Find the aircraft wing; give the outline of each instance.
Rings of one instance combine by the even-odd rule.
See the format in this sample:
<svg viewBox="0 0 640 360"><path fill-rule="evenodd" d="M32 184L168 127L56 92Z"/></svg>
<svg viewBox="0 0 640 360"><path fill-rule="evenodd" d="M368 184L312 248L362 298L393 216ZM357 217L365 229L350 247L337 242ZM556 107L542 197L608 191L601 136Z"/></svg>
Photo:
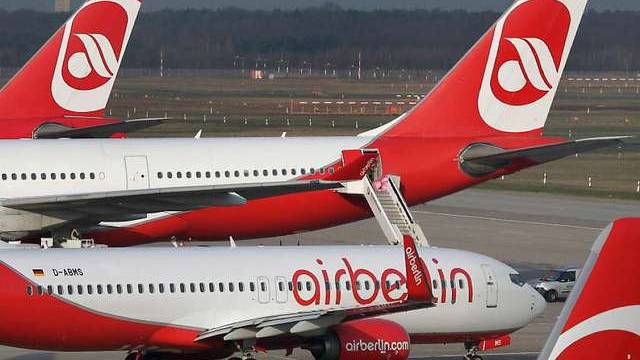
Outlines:
<svg viewBox="0 0 640 360"><path fill-rule="evenodd" d="M272 337L286 334L297 335L309 332L317 332L348 321L364 318L431 307L434 303L428 302L400 302L388 304L364 307L349 307L275 315L227 324L202 332L195 341L201 341L217 337L221 337L226 341Z"/></svg>
<svg viewBox="0 0 640 360"><path fill-rule="evenodd" d="M499 169L510 165L512 161L521 160L540 164L563 158L574 154L587 152L610 146L622 144L622 140L630 138L629 136L621 136L617 137L604 137L583 139L547 145L511 150L504 150L497 148L486 148L482 151L465 153L461 154L461 166L468 172L473 175L483 176Z"/></svg>
<svg viewBox="0 0 640 360"><path fill-rule="evenodd" d="M49 126L38 130L34 135L35 138L42 139L77 138L108 138L119 133L126 133L159 125L169 119L164 118L148 118L144 119L139 119L120 121L108 124L104 124L92 126L73 128L61 125Z"/></svg>
<svg viewBox="0 0 640 360"><path fill-rule="evenodd" d="M427 308L434 306L432 291L427 268L423 260L419 257L414 240L410 235L404 235L404 250L407 284L407 292L404 300L392 303L365 306L359 305L328 308L290 313L263 317L225 324L202 332L194 341L201 341L213 338L220 337L225 341L233 341L249 339L261 339L283 335L299 335L307 333L322 333L331 327L347 321Z"/></svg>
<svg viewBox="0 0 640 360"><path fill-rule="evenodd" d="M70 221L79 220L87 220L108 221L131 220L140 215L149 213L165 211L184 211L213 206L233 206L244 205L247 200L286 194L339 188L343 186L340 181L306 180L294 180L282 182L227 185L219 186L215 185L153 189L131 190L79 194L73 195L28 197L0 200L0 206L50 216L56 218Z"/></svg>

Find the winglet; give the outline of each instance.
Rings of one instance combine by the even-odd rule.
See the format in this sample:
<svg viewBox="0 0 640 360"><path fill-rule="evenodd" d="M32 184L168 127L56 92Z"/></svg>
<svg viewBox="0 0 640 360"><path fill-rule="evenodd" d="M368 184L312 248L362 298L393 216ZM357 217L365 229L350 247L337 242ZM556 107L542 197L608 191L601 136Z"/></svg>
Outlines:
<svg viewBox="0 0 640 360"><path fill-rule="evenodd" d="M640 264L637 259L640 248L640 218L629 218L615 221L604 230L593 245L591 252L577 283L566 304L538 360L554 360L604 358L609 359L640 359L640 287L636 276L640 270Z"/></svg>
<svg viewBox="0 0 640 360"><path fill-rule="evenodd" d="M334 173L324 178L323 180L332 181L354 181L363 179L371 169L375 167L379 158L379 154L375 152L363 152L359 150L347 150L343 152L343 166Z"/></svg>
<svg viewBox="0 0 640 360"><path fill-rule="evenodd" d="M422 302L431 303L433 302L433 298L430 275L426 266L419 254L416 247L414 239L410 235L405 235L403 243L404 249L406 272L408 300L410 302Z"/></svg>

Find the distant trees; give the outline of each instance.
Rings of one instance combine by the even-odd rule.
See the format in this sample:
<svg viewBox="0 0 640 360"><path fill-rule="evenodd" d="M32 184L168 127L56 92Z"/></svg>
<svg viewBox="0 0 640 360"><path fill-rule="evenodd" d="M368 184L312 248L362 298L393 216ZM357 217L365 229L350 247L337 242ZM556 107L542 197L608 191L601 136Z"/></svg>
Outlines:
<svg viewBox="0 0 640 360"><path fill-rule="evenodd" d="M269 68L310 66L317 70L326 67L341 69L351 68L357 62L358 52L362 53L364 68L411 69L445 69L451 67L500 14L495 12L478 12L427 10L405 11L366 11L343 10L334 5L291 11L253 11L231 8L214 11L210 10L159 11L141 14L124 62L125 67L158 67L160 51L165 53L165 65L170 68L215 68L219 69L265 67ZM570 70L633 71L640 69L640 12L589 12L586 16L568 66ZM20 66L29 58L65 19L65 15L27 11L10 12L0 11L0 66Z"/></svg>

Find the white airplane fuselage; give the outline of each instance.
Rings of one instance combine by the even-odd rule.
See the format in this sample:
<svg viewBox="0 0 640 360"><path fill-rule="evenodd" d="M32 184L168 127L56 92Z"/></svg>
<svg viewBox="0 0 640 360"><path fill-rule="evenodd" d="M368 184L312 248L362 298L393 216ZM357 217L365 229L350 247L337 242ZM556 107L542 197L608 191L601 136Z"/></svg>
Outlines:
<svg viewBox="0 0 640 360"><path fill-rule="evenodd" d="M366 306L400 301L406 294L402 246L338 246L331 247L168 248L8 250L0 252L0 310L4 317L0 325L0 343L11 346L47 350L79 351L94 350L127 350L137 348L161 348L167 350L194 350L221 345L192 342L201 331L236 322L269 316L345 306ZM518 283L518 271L493 259L464 251L422 247L419 251L428 267L436 303L434 307L383 316L403 326L415 343L480 341L487 338L508 334L526 325L543 311L545 304L540 295L527 284Z"/></svg>

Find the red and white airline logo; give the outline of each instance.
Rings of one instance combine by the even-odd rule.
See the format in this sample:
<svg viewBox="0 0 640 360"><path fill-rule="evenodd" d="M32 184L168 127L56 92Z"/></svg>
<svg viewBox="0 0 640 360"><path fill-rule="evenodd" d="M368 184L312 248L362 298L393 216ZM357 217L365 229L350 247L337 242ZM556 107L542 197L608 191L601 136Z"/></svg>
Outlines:
<svg viewBox="0 0 640 360"><path fill-rule="evenodd" d="M52 82L52 94L54 99L61 107L71 111L80 112L89 112L103 109L108 99L127 42L140 7L140 2L136 0L95 0L87 3L69 20L64 29L64 33Z"/></svg>
<svg viewBox="0 0 640 360"><path fill-rule="evenodd" d="M582 322L562 333L550 355L549 360L568 360L580 358L584 358L585 354L592 355L611 356L618 355L615 351L624 351L625 359L635 359L640 353L640 306L633 305L614 309L596 315ZM618 350L617 346L624 346Z"/></svg>
<svg viewBox="0 0 640 360"><path fill-rule="evenodd" d="M496 25L479 97L479 110L484 121L489 125L499 130L509 132L521 132L533 130L542 127L546 118L539 114L546 114L550 106L578 24L572 24L572 18L579 9L571 11L570 7L561 0L520 0ZM509 119L503 118L508 111Z"/></svg>

